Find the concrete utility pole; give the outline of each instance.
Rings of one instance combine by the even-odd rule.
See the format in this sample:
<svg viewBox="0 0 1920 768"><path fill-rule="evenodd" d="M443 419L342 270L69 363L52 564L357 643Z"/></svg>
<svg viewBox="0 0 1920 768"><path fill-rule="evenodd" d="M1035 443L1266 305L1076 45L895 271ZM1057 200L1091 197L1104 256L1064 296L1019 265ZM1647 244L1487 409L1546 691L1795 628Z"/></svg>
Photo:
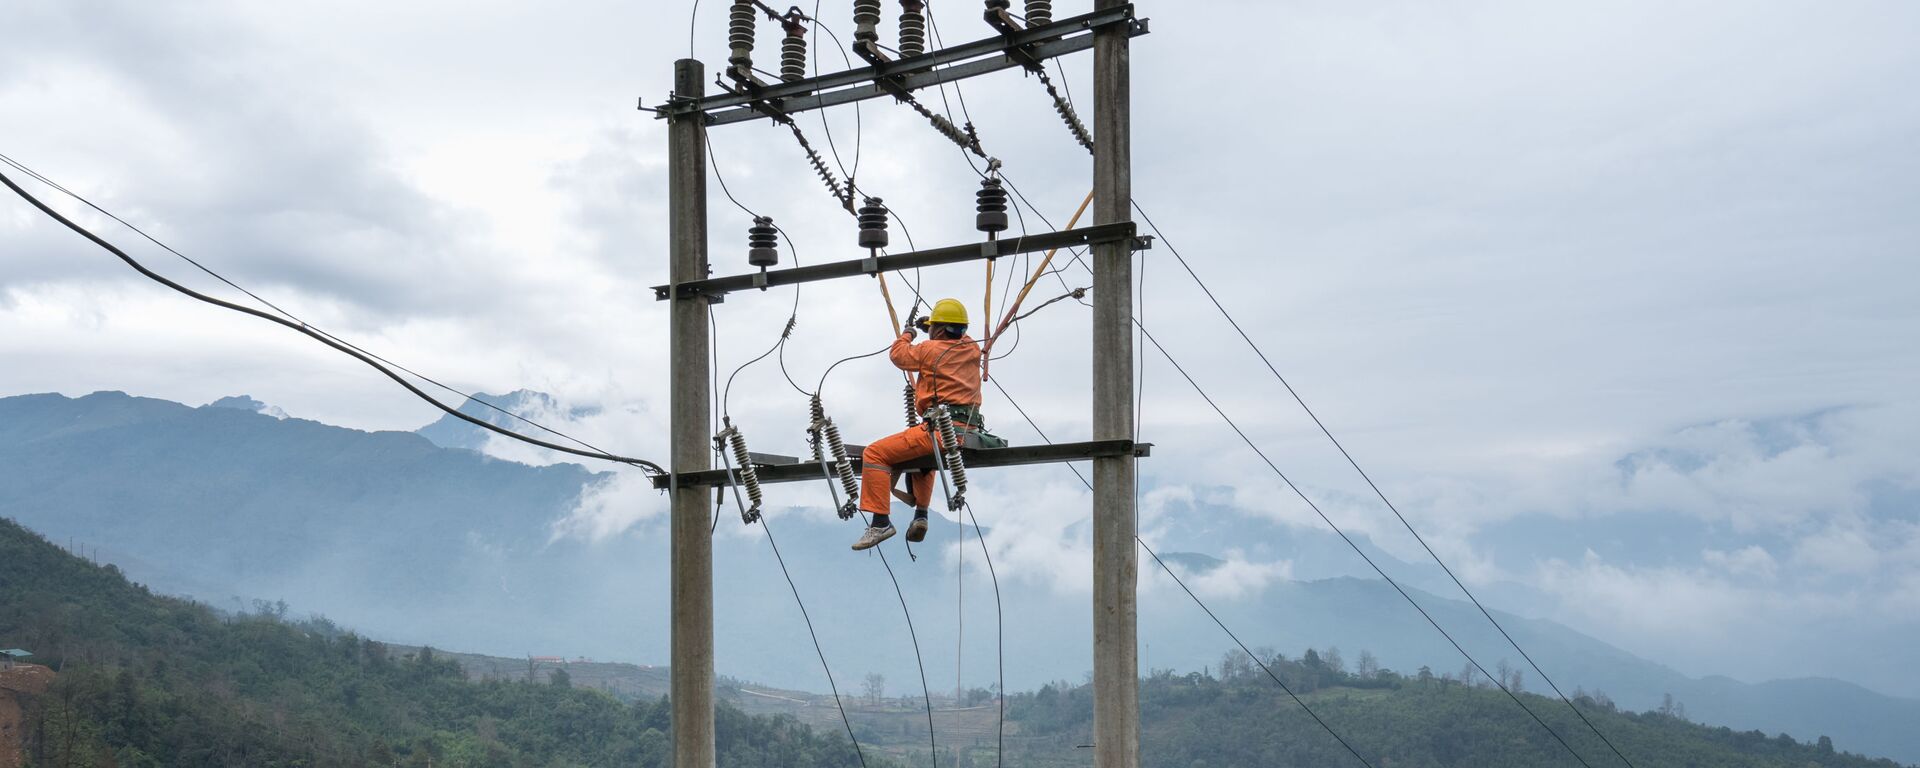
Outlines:
<svg viewBox="0 0 1920 768"><path fill-rule="evenodd" d="M1130 454L1093 459L1094 761L1095 768L1136 768L1139 764L1139 722L1137 641L1136 458ZM1108 242L1093 246L1094 296L1092 335L1092 435L1094 439L1134 439L1132 250L1126 243ZM1094 31L1094 225L1131 222L1129 33L1125 28L1107 27ZM1096 10L1126 6L1124 0L1098 0Z"/></svg>
<svg viewBox="0 0 1920 768"><path fill-rule="evenodd" d="M713 601L712 538L704 489L682 485L671 490L671 699L675 768L715 768ZM675 295L670 300L670 370L671 472L676 476L711 468L708 297ZM691 113L674 117L669 121L670 279L675 285L708 277L705 138L702 113ZM675 63L674 90L675 98L699 98L705 93L704 66L699 60L683 59Z"/></svg>
<svg viewBox="0 0 1920 768"><path fill-rule="evenodd" d="M1127 1L1099 0L1095 12L1047 23L1021 24L1002 8L986 18L997 34L923 55L868 56L870 66L804 78L804 56L791 61L783 47L781 81L765 82L752 73L751 58L752 12L729 29L737 57L719 94L706 96L703 64L691 59L676 62L674 96L653 112L670 123L671 283L653 288L657 299L671 302L671 474L651 479L672 498L672 696L675 768L715 767L712 542L705 488L832 481L835 470L821 460L744 459L732 470L712 470L708 307L729 293L832 279L850 278L1090 246L1093 254L1094 285L1092 442L964 449L943 457L978 469L1092 459L1094 478L1095 765L1101 768L1138 768L1136 463L1151 447L1134 441L1132 252L1152 247L1131 221L1129 130L1129 38L1149 32ZM706 245L706 129L734 123L765 120L789 126L836 198L847 193L800 133L792 115L873 98L914 101L914 92L1014 67L1044 73L1044 60L1092 49L1095 55L1094 225L1088 227L1002 238L857 259L709 278ZM978 139L937 118L933 127L978 153ZM1078 137L1083 132L1070 104L1056 96L1056 105ZM935 469L934 456L894 465L894 469ZM857 453L834 461L857 474L862 468ZM957 675L956 697L965 698L964 679Z"/></svg>

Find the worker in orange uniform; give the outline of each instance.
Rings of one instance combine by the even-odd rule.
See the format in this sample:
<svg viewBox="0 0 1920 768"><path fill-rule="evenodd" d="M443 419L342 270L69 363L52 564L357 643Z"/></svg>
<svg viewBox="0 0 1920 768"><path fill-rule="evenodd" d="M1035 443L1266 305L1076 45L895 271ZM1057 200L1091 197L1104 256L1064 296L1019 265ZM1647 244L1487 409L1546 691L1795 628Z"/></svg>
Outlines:
<svg viewBox="0 0 1920 768"><path fill-rule="evenodd" d="M976 341L966 335L968 322L964 305L950 298L939 300L923 323L930 338L915 345L916 328L911 324L905 328L889 350L889 358L895 366L914 375L915 410L922 413L935 404L947 405L957 428L973 430L982 424L978 408L981 402L980 350ZM932 431L924 423L872 442L864 449L860 509L871 515L871 523L851 549L866 550L893 536L897 532L890 519L890 496L896 474L895 465L931 455L935 446ZM928 508L935 478L930 471L912 474L909 493L916 514L906 533L907 541L922 542L928 529Z"/></svg>

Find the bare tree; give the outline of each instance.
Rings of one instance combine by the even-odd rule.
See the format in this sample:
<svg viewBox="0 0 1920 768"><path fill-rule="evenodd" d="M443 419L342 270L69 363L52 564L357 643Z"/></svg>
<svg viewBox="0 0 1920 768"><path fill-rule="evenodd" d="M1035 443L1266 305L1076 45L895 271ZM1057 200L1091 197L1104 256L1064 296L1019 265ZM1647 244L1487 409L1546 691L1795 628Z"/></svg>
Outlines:
<svg viewBox="0 0 1920 768"><path fill-rule="evenodd" d="M865 677L863 689L866 696L872 704L877 705L881 703L885 692L885 680L884 675L877 673L870 673Z"/></svg>
<svg viewBox="0 0 1920 768"><path fill-rule="evenodd" d="M1221 658L1219 679L1224 682L1251 675L1253 666L1249 656L1237 650L1228 652Z"/></svg>
<svg viewBox="0 0 1920 768"><path fill-rule="evenodd" d="M1331 671L1337 674L1344 674L1346 670L1343 657L1338 648L1330 646L1323 656L1323 661L1326 667Z"/></svg>
<svg viewBox="0 0 1920 768"><path fill-rule="evenodd" d="M1363 649L1358 659L1356 672L1359 677L1366 679L1373 679L1378 677L1380 669L1377 659L1370 651Z"/></svg>

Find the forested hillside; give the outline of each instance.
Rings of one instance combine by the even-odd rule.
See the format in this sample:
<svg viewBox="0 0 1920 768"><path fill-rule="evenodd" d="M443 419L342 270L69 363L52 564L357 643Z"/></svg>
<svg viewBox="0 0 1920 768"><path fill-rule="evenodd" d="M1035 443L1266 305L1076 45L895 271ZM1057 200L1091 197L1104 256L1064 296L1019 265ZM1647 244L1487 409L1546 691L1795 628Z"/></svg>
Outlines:
<svg viewBox="0 0 1920 768"><path fill-rule="evenodd" d="M1268 656L1268 666L1370 764L1383 768L1528 768L1579 764L1567 751L1571 746L1592 766L1623 764L1560 700L1522 692L1518 697L1568 743L1564 746L1497 688L1423 670L1407 676L1365 665L1367 674L1350 673L1311 650L1303 660ZM1362 765L1243 653L1233 652L1214 674L1156 674L1142 682L1142 764L1183 768L1225 768L1243 766L1358 766ZM1699 725L1686 720L1679 709L1638 713L1620 710L1602 694L1569 691L1596 728L1637 768L1892 768L1896 762L1844 753L1825 737L1801 743L1787 736ZM1037 692L1013 696L1008 706L1022 736L1009 746L1009 763L1038 768L1086 765L1082 745L1091 740L1092 696L1088 686L1048 685Z"/></svg>
<svg viewBox="0 0 1920 768"><path fill-rule="evenodd" d="M59 675L48 692L25 702L24 752L29 766L421 766L661 766L669 763L668 710L663 700L625 704L600 691L575 689L561 672L540 683L468 680L456 663L425 650L404 655L321 621L288 623L273 609L226 618L199 604L156 595L125 580L114 566L91 566L11 521L0 519L0 642L32 649L39 660L59 666ZM856 765L859 761L845 735L818 735L789 717L752 717L723 705L718 719L718 748L722 765L756 768Z"/></svg>

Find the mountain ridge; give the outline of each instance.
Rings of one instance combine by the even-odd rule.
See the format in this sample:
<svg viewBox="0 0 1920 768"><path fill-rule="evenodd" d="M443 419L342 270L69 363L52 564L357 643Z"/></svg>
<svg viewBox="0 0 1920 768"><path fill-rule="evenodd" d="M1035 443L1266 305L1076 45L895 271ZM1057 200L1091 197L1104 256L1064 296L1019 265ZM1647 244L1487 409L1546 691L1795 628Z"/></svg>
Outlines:
<svg viewBox="0 0 1920 768"><path fill-rule="evenodd" d="M400 642L471 647L484 651L653 660L666 658L664 598L639 585L666 583L664 544L644 528L597 542L554 537L553 525L610 475L569 464L535 467L441 446L413 432L367 432L235 409L199 408L115 392L76 398L40 394L0 399L0 515L16 517L54 538L76 536L143 569L142 581L214 602L278 598ZM1823 733L1881 754L1920 759L1920 737L1886 725L1888 717L1920 722L1920 702L1883 695L1846 680L1746 683L1691 678L1554 622L1497 613L1566 691L1603 689L1628 707L1650 708L1666 693L1679 697L1696 719L1809 737ZM1352 578L1275 582L1253 599L1215 601L1220 616L1251 642L1296 653L1307 647L1369 650L1392 669L1456 670L1462 661L1383 582ZM891 601L850 601L851 595L888 587L876 561L844 552L851 530L824 511L772 507L768 513L843 689L865 671L912 681L915 658ZM716 539L717 637L723 670L790 690L826 688L809 646L795 644L800 616L756 529L729 525ZM974 533L943 517L935 527L932 561L895 563L927 646L948 648L926 660L934 687L985 685L993 668L991 588L975 563L959 596L945 547L958 529L972 548ZM1009 581L1008 680L1018 688L1071 676L1087 663L1085 598ZM1217 662L1224 642L1149 563L1142 576L1142 651L1155 668L1197 669ZM1409 589L1484 662L1520 661L1470 605ZM1221 561L1210 554L1188 552L1174 556L1175 567L1197 574ZM966 646L954 656L955 609L965 610ZM1055 616L1044 634L1018 616ZM1801 696L1822 701L1819 711L1795 710Z"/></svg>

